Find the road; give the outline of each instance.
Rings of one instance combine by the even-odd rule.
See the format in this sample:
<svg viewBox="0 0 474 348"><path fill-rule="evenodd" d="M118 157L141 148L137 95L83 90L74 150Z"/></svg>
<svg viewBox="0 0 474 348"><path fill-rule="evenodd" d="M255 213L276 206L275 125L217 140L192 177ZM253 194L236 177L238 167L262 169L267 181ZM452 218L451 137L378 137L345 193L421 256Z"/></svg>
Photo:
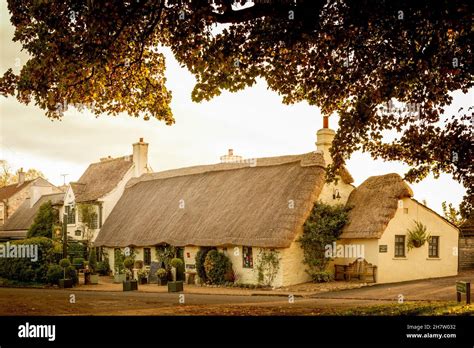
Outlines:
<svg viewBox="0 0 474 348"><path fill-rule="evenodd" d="M212 294L212 288L208 290L211 294L187 293L182 294L158 292L84 291L76 289L38 289L16 288L0 288L0 315L312 315L331 314L349 308L395 303L403 296L403 301L455 301L455 282L461 280L474 282L474 270L453 277L430 279L392 284L385 284L353 289L314 294L308 297L266 296L255 293L251 296L247 295Z"/></svg>
<svg viewBox="0 0 474 348"><path fill-rule="evenodd" d="M365 305L373 305L374 301L368 300L314 299L296 297L292 298L277 296L239 296L219 295L185 294L183 298L178 294L163 293L88 291L74 291L51 289L32 289L0 288L0 315L162 315L293 315L317 315L336 308L347 308ZM385 303L394 301L375 301L379 303ZM74 294L74 301L70 300Z"/></svg>

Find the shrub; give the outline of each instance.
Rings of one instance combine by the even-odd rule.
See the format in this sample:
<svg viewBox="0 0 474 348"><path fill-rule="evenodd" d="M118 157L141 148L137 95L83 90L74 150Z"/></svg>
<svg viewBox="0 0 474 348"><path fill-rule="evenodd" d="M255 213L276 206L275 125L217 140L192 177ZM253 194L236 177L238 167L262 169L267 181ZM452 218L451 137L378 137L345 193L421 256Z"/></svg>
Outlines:
<svg viewBox="0 0 474 348"><path fill-rule="evenodd" d="M332 280L333 280L333 274L327 271L317 271L313 272L308 272L311 277L312 277L313 281L320 283L324 282L328 282Z"/></svg>
<svg viewBox="0 0 474 348"><path fill-rule="evenodd" d="M73 284L78 284L79 279L78 278L78 274L75 267L71 265L65 268L65 279L71 279L73 280Z"/></svg>
<svg viewBox="0 0 474 348"><path fill-rule="evenodd" d="M72 263L77 269L81 269L85 267L84 263L85 261L85 259L81 257L77 257L79 258L73 258Z"/></svg>
<svg viewBox="0 0 474 348"><path fill-rule="evenodd" d="M163 268L161 268L156 271L156 273L157 277L161 279L166 279L168 274L167 270Z"/></svg>
<svg viewBox="0 0 474 348"><path fill-rule="evenodd" d="M97 263L97 273L99 273L101 275L108 275L110 271L110 267L108 261L104 260Z"/></svg>
<svg viewBox="0 0 474 348"><path fill-rule="evenodd" d="M226 272L224 276L224 278L225 282L229 283L233 283L235 280L236 279L235 274L231 266Z"/></svg>
<svg viewBox="0 0 474 348"><path fill-rule="evenodd" d="M51 239L44 237L34 237L26 239L10 242L10 246L15 245L37 245L38 251L38 258L36 262L28 258L0 258L0 276L7 279L27 282L48 283L47 275L48 269L50 264L55 263L54 243Z"/></svg>
<svg viewBox="0 0 474 348"><path fill-rule="evenodd" d="M126 257L124 261L123 262L124 267L130 270L133 268L134 262L133 258L131 257Z"/></svg>
<svg viewBox="0 0 474 348"><path fill-rule="evenodd" d="M61 259L59 263L59 266L63 267L61 268L66 268L70 266L71 264L69 260L70 259L65 258L63 259Z"/></svg>
<svg viewBox="0 0 474 348"><path fill-rule="evenodd" d="M203 248L200 248L195 257L195 262L196 270L197 274L202 281L206 283L207 279L205 268L204 265L206 256L210 250L213 250L213 248L205 247L201 247Z"/></svg>
<svg viewBox="0 0 474 348"><path fill-rule="evenodd" d="M68 241L67 250L68 257L69 256L75 258L82 258L85 256L86 248L83 243L75 241Z"/></svg>
<svg viewBox="0 0 474 348"><path fill-rule="evenodd" d="M170 262L171 267L173 267L177 269L180 267L182 267L184 264L182 260L178 258L173 258Z"/></svg>
<svg viewBox="0 0 474 348"><path fill-rule="evenodd" d="M47 276L47 280L49 284L58 284L59 280L62 279L63 275L63 269L58 265L53 264L48 267Z"/></svg>
<svg viewBox="0 0 474 348"><path fill-rule="evenodd" d="M59 263L60 267L63 269L64 279L68 279L66 277L66 268L67 268L71 265L70 261L66 258L65 259L61 259Z"/></svg>
<svg viewBox="0 0 474 348"><path fill-rule="evenodd" d="M205 269L207 278L211 284L221 284L225 282L226 275L232 270L232 265L230 260L225 254L221 253L216 250L210 250L207 255L204 264Z"/></svg>

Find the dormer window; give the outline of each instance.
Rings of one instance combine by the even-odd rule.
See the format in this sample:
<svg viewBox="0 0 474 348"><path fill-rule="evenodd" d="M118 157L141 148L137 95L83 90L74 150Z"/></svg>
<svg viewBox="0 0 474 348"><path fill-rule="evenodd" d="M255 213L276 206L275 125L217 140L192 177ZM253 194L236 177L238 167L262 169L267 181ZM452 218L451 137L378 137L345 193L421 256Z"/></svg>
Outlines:
<svg viewBox="0 0 474 348"><path fill-rule="evenodd" d="M75 224L76 220L75 213L75 209L73 205L69 205L64 207L66 212L67 218L66 217L67 224Z"/></svg>

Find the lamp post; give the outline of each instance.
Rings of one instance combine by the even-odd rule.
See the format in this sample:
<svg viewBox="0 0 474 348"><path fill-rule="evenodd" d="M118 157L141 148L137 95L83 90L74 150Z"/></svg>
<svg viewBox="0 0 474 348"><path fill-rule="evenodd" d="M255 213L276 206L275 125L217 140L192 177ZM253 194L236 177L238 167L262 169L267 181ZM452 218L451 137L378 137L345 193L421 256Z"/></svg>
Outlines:
<svg viewBox="0 0 474 348"><path fill-rule="evenodd" d="M62 238L63 242L63 258L67 258L67 215L65 212L63 215Z"/></svg>

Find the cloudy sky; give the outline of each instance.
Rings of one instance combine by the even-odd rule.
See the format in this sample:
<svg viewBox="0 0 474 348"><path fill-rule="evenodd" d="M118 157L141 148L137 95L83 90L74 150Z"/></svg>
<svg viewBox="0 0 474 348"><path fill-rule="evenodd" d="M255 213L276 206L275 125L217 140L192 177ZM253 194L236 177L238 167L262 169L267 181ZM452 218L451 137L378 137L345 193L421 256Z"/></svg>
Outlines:
<svg viewBox="0 0 474 348"><path fill-rule="evenodd" d="M68 111L62 121L52 121L46 118L43 111L33 105L26 106L17 102L15 98L0 98L0 158L8 161L13 170L20 168L35 168L43 172L51 182L58 185L64 183L61 174L68 174L66 181L76 181L89 164L109 155L114 157L131 154L132 144L142 137L149 143L149 161L155 171L201 164L216 163L228 148L233 148L235 154L248 158L302 153L315 150L316 132L323 125L319 108L304 103L288 106L281 104L281 98L274 92L267 90L265 82L261 81L255 86L234 94L226 92L209 102L193 103L190 98L195 79L185 68L181 68L169 51L166 49L168 87L173 93L172 109L176 120L175 126L167 126L155 120L146 121L124 115L117 117L104 115L97 118L86 112ZM441 202L445 200L458 206L464 193L463 187L445 174L437 180L430 177L420 183L411 185L418 200L426 199L429 206L441 213ZM20 45L11 41L14 29L10 22L5 0L0 1L0 74L11 67L17 72L27 58ZM354 154L347 165L357 185L369 176L395 172L403 175L409 167L401 163L376 161L368 155L360 152ZM472 104L474 93L471 89L470 94L455 93L453 105L447 112ZM330 123L334 129L337 125L337 119L332 116Z"/></svg>

